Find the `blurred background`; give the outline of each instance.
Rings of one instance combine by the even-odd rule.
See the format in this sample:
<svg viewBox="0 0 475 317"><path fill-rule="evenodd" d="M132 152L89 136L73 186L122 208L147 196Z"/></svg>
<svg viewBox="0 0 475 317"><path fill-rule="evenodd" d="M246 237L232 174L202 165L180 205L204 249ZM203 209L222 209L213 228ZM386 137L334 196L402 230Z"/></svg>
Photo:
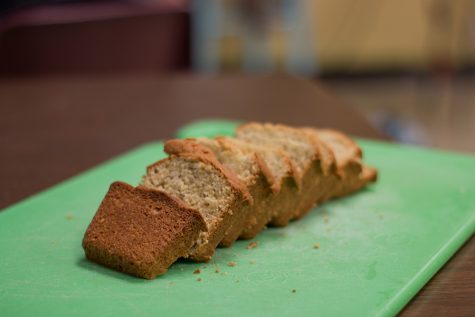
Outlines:
<svg viewBox="0 0 475 317"><path fill-rule="evenodd" d="M313 0L139 0L117 1L57 0L5 0L0 3L0 81L8 82L30 78L76 76L137 76L141 74L166 76L177 73L220 74L286 73L323 82L330 90L369 120L380 131L398 141L475 153L475 81L473 76L475 68L475 0Z"/></svg>

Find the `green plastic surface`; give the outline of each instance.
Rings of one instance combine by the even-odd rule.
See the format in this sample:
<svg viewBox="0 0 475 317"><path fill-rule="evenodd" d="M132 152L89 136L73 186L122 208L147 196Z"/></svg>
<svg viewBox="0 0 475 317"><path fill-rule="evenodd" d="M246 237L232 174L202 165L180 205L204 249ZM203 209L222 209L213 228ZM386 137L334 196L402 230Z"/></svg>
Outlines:
<svg viewBox="0 0 475 317"><path fill-rule="evenodd" d="M475 232L475 158L470 156L361 140L367 162L379 168L380 178L376 184L357 194L326 204L285 228L264 230L254 241L258 241L257 248L247 249L248 241L237 242L232 248L219 250L208 265L182 262L173 265L167 274L152 281L127 276L86 261L81 246L83 233L112 181L121 180L136 184L147 165L163 157L161 143L148 144L21 202L0 213L0 316L9 316L301 316L388 316L396 314L465 241ZM237 263L233 268L226 264L231 261ZM199 275L192 273L198 268L202 269ZM190 130L180 136L190 136Z"/></svg>

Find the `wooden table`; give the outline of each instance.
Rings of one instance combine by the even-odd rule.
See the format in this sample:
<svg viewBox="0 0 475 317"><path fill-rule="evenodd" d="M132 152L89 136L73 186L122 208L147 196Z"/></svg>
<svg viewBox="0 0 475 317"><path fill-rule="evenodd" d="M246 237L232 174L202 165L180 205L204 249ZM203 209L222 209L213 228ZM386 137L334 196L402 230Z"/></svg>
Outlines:
<svg viewBox="0 0 475 317"><path fill-rule="evenodd" d="M201 118L227 118L276 122L300 125L329 126L362 137L384 139L362 116L313 82L283 76L273 77L200 77L183 75L170 78L142 77L130 78L62 78L0 81L0 189L0 209L7 206L145 142L172 137L175 130L182 125ZM412 301L401 313L405 316L467 316L475 314L475 241L473 237Z"/></svg>

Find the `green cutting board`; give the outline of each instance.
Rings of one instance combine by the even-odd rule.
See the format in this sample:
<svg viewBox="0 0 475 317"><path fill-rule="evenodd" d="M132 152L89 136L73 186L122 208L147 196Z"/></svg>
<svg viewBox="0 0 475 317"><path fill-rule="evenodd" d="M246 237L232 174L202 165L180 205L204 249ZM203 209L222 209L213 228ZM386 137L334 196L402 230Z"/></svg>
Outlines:
<svg viewBox="0 0 475 317"><path fill-rule="evenodd" d="M475 158L470 156L390 144L360 140L367 162L379 168L380 178L376 184L357 194L321 206L302 219L285 228L264 230L254 241L259 241L256 248L247 249L248 241L241 241L228 249L219 249L210 264L200 264L181 262L174 265L166 275L151 281L130 277L86 261L81 246L83 234L111 182L118 179L137 184L145 166L164 156L161 142L143 146L6 209L0 215L0 316L266 316L387 316L396 314L475 231ZM207 135L232 131L232 124L205 124L201 123L181 130L180 136ZM234 267L226 265L231 261L236 262ZM192 273L199 267L201 274Z"/></svg>

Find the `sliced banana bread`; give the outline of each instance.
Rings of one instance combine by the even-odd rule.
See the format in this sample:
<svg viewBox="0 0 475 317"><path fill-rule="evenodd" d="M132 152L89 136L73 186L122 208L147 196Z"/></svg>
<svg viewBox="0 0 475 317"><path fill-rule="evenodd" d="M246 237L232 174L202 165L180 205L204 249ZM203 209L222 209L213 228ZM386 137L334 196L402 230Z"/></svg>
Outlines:
<svg viewBox="0 0 475 317"><path fill-rule="evenodd" d="M290 220L302 217L314 206L317 200L322 193L323 172L320 160L320 154L314 140L301 130L282 125L270 124L249 123L238 127L237 132L238 138L257 145L271 145L280 147L289 157L294 171L294 176L299 189L297 192L293 192L289 197L293 202L294 208L290 212L278 214L271 220L270 224L276 226L286 226Z"/></svg>
<svg viewBox="0 0 475 317"><path fill-rule="evenodd" d="M322 141L331 149L334 154L337 168L337 178L338 176L337 186L331 187L332 190L327 192L325 199L337 198L351 193L360 189L370 182L376 181L377 175L376 169L364 165L362 161L362 151L354 141L346 135L338 131L327 129L322 129L306 128L305 131L313 135Z"/></svg>
<svg viewBox="0 0 475 317"><path fill-rule="evenodd" d="M176 197L183 201L188 207L199 211L205 220L209 231L202 234L199 239L195 249L191 251L190 257L196 261L208 261L212 256L217 246L238 215L235 211L240 210L246 205L252 203L252 199L246 187L232 174L227 171L209 150L203 147L196 147L191 150L175 151L181 155L172 155L148 167L147 172L143 179L143 185L149 188L157 189L165 192L171 196Z"/></svg>
<svg viewBox="0 0 475 317"><path fill-rule="evenodd" d="M135 188L125 183L117 182L112 184L84 236L83 247L88 259L123 272L150 279L166 272L169 266L180 257L190 258L196 261L209 261L218 245L231 246L237 238L252 239L267 225L284 226L290 221L304 216L315 204L351 193L376 180L377 170L362 164L362 150L347 136L337 131L308 128L297 129L282 125L251 123L238 127L236 138L220 137L213 139L200 138L168 141L164 146L170 156L148 167L141 186Z"/></svg>
<svg viewBox="0 0 475 317"><path fill-rule="evenodd" d="M247 204L240 210L232 211L236 213L234 222L227 231L219 246L227 247L231 246L240 235L248 220L253 218L263 210L265 198L271 194L271 189L267 179L262 171L255 152L242 150L238 146L234 145L232 140L225 138L210 139L204 138L198 138L196 139L172 140L165 143L165 151L169 154L181 155L186 151L196 151L196 148L201 146L209 149L216 156L217 160L245 186L246 186L253 199L253 204Z"/></svg>
<svg viewBox="0 0 475 317"><path fill-rule="evenodd" d="M256 155L258 163L266 177L267 181L271 184L271 192L256 210L257 212L250 213L244 225L240 238L245 239L252 239L269 223L271 219L280 215L293 213L295 206L294 195L298 190L290 160L285 152L280 148L271 144L267 145L260 145L233 138L218 138L222 142L226 142L228 145Z"/></svg>
<svg viewBox="0 0 475 317"><path fill-rule="evenodd" d="M181 257L187 257L190 251L200 235L207 230L206 224L199 212L184 206L183 202L171 197L165 193L140 187L135 188L125 183L115 182L110 187L88 228L84 236L82 244L87 258L92 261L125 273L148 279L152 279L161 274L165 273L172 263Z"/></svg>

